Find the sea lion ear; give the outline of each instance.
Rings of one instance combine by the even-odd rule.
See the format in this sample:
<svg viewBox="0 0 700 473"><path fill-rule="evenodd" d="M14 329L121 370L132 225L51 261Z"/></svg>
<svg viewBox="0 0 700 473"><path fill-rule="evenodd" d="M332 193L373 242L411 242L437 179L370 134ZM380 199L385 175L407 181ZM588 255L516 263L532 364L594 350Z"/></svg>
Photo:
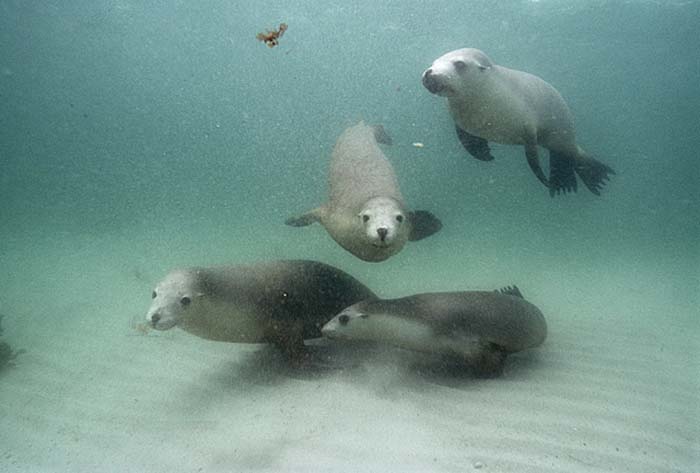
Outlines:
<svg viewBox="0 0 700 473"><path fill-rule="evenodd" d="M483 72L491 68L492 64L489 58L484 54L480 54L475 58L475 62L479 70Z"/></svg>
<svg viewBox="0 0 700 473"><path fill-rule="evenodd" d="M199 299L204 297L205 295L204 293L200 292L195 294L195 297Z"/></svg>

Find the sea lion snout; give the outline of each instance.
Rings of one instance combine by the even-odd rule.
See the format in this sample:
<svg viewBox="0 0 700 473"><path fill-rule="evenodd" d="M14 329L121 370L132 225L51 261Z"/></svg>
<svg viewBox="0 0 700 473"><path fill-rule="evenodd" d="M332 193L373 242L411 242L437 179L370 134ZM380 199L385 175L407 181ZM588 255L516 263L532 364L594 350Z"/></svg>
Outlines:
<svg viewBox="0 0 700 473"><path fill-rule="evenodd" d="M338 331L339 326L338 317L336 317L326 323L321 329L322 336L331 339L338 339L343 337Z"/></svg>
<svg viewBox="0 0 700 473"><path fill-rule="evenodd" d="M150 315L149 321L151 325L151 326L155 328L158 322L161 318L160 314L156 313Z"/></svg>
<svg viewBox="0 0 700 473"><path fill-rule="evenodd" d="M439 79L433 72L432 68L428 68L423 74L422 78L422 82L425 88L430 92L434 94L438 94L444 90L444 84Z"/></svg>
<svg viewBox="0 0 700 473"><path fill-rule="evenodd" d="M334 338L335 331L333 326L328 323L321 328L321 332L324 337L330 338Z"/></svg>
<svg viewBox="0 0 700 473"><path fill-rule="evenodd" d="M388 234L388 228L384 227L381 227L377 229L377 234L378 234L381 241L384 243Z"/></svg>
<svg viewBox="0 0 700 473"><path fill-rule="evenodd" d="M172 328L177 325L177 321L175 318L167 316L168 315L164 316L161 310L154 310L153 312L149 312L146 317L147 323L154 329L163 331L168 330Z"/></svg>

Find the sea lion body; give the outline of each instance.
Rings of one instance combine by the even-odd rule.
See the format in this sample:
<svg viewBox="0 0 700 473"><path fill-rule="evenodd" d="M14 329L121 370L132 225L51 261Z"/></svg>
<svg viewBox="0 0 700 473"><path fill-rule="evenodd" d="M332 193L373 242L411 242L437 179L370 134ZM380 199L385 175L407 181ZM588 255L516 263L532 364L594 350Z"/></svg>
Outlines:
<svg viewBox="0 0 700 473"><path fill-rule="evenodd" d="M420 240L440 230L441 222L427 211L408 212L392 166L378 145L378 139L387 144L389 139L381 128L371 127L361 122L344 131L338 139L333 150L329 173L329 199L326 204L299 216L288 219L286 223L292 226L305 226L315 222L321 223L330 235L340 246L364 261L376 262L383 261L401 251L407 241Z"/></svg>
<svg viewBox="0 0 700 473"><path fill-rule="evenodd" d="M538 308L524 299L516 287L500 291L476 291L425 293L397 299L372 299L360 302L343 310L323 327L322 333L330 338L369 340L385 343L415 351L440 354L459 359L473 368L477 373L489 375L500 374L505 355L540 345L546 339L547 328L545 320Z"/></svg>
<svg viewBox="0 0 700 473"><path fill-rule="evenodd" d="M146 316L148 323L157 330L165 330L177 326L194 335L209 340L240 343L274 343L290 357L297 357L303 350L303 339L320 337L323 324L344 307L364 299L375 297L372 291L343 271L319 262L300 260L282 260L254 264L208 268L191 268L171 271L153 290L153 302Z"/></svg>
<svg viewBox="0 0 700 473"><path fill-rule="evenodd" d="M447 53L436 60L422 75L423 85L432 93L447 97L449 110L454 121L459 139L470 154L479 160L488 161L493 159L488 142L525 146L528 163L539 180L550 189L550 194L577 190L576 173L592 193L597 195L614 170L586 154L576 143L574 121L569 108L559 92L551 84L532 74L496 65L482 51L471 48L464 48ZM549 149L550 163L550 174L548 179L540 168L537 145Z"/></svg>

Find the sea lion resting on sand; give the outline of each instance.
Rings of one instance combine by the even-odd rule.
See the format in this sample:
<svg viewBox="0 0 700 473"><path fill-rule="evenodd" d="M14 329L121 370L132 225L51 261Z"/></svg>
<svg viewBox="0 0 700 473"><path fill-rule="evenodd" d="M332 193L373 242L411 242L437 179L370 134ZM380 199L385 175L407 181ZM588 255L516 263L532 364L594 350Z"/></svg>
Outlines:
<svg viewBox="0 0 700 473"><path fill-rule="evenodd" d="M528 164L539 180L550 189L550 195L577 190L576 173L592 193L599 195L601 189L610 175L615 173L611 168L588 155L576 144L573 117L565 101L555 88L537 76L524 72L496 65L479 49L466 48L450 52L435 60L422 76L422 83L431 93L446 97L459 139L470 154L479 160L488 161L493 159L487 142L524 145ZM539 164L537 145L549 149L550 175L546 178Z"/></svg>
<svg viewBox="0 0 700 473"><path fill-rule="evenodd" d="M285 224L293 226L306 226L316 222L321 223L335 241L352 254L365 261L380 262L399 252L408 240L415 241L428 237L441 229L441 222L428 211L407 211L392 167L378 145L378 141L389 144L390 140L381 127L371 127L362 122L345 130L338 139L332 154L329 176L329 202L300 216L289 218Z"/></svg>
<svg viewBox="0 0 700 473"><path fill-rule="evenodd" d="M538 308L524 299L516 286L498 291L478 291L427 293L396 299L372 299L363 301L345 309L325 325L322 330L324 336L334 339L369 340L388 344L415 351L446 355L470 366L477 375L492 376L501 374L504 360L508 354L540 345L546 338L547 327L544 317Z"/></svg>
<svg viewBox="0 0 700 473"><path fill-rule="evenodd" d="M362 300L375 297L372 291L343 271L319 262L300 260L282 260L254 264L209 268L191 268L172 271L158 284L152 294L153 300L146 316L148 323L157 330L167 330L175 326L204 339L218 341L246 343L274 343L291 359L299 359L304 352L304 339L321 337L320 328L335 314L347 306Z"/></svg>

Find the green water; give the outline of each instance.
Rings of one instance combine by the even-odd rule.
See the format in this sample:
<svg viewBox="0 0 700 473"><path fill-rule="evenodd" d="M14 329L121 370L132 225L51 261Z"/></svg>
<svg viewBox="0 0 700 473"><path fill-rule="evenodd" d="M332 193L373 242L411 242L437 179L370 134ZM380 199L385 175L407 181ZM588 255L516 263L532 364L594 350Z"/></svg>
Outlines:
<svg viewBox="0 0 700 473"><path fill-rule="evenodd" d="M372 2L100 1L67 2L0 0L0 309L7 343L28 350L0 378L13 376L15 388L0 392L0 416L22 425L18 397L52 389L40 376L22 385L23 365L51 372L52 342L75 348L68 356L95 358L95 352L80 347L81 333L90 334L92 348L109 339L114 353L148 309L151 288L170 268L284 258L314 258L347 270L386 298L425 291L492 288L515 284L565 331L586 319L645 326L645 343L687 347L675 367L696 377L698 364L700 268L700 85L700 1L400 1ZM421 72L444 52L467 46L482 49L498 64L535 73L557 87L574 112L579 145L618 172L597 198L581 185L577 194L552 198L527 167L522 148L493 145L495 160L486 164L470 158L458 142L444 100L427 92L420 83ZM409 206L434 212L445 225L439 234L409 246L386 263L367 264L342 251L320 227L289 228L284 219L322 203L326 194L326 173L332 147L341 130L361 120L383 124L395 143L384 150L394 166ZM679 446L677 471L686 471L697 452L697 429L669 422L691 439L693 454ZM254 35L283 21L290 26L277 48L266 48ZM21 441L0 425L7 453ZM698 419L697 397L692 399L682 419ZM13 465L18 472L30 466L22 455ZM71 470L69 461L52 471Z"/></svg>

